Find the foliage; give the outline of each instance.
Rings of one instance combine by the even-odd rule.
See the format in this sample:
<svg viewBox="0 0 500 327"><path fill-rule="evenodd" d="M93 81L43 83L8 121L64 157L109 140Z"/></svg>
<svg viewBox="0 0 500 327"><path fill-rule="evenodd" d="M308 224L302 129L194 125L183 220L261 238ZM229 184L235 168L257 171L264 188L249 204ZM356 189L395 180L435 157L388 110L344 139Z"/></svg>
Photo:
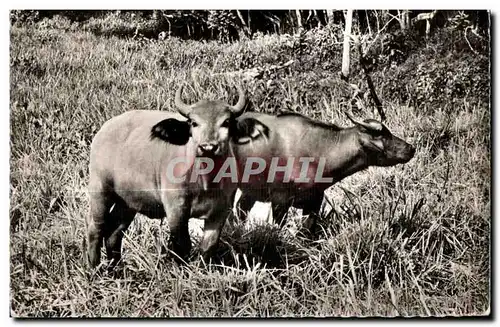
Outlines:
<svg viewBox="0 0 500 327"><path fill-rule="evenodd" d="M17 23L20 24L31 24L36 22L39 20L40 14L38 10L11 10L10 13L10 20L11 24Z"/></svg>
<svg viewBox="0 0 500 327"><path fill-rule="evenodd" d="M404 64L383 67L381 72L374 73L374 77L381 86L382 97L388 100L398 99L404 103L425 108L435 108L439 107L451 109L466 98L471 103L487 103L490 97L489 88L490 81L489 70L489 49L487 45L476 48L481 52L474 52L464 43L463 34L453 30L446 29L435 33L432 38L410 53ZM428 60L422 61L421 57L428 57Z"/></svg>
<svg viewBox="0 0 500 327"><path fill-rule="evenodd" d="M448 22L449 28L455 30L464 30L468 27L472 25L470 18L469 20L469 15L464 11L459 11L456 15L450 18Z"/></svg>
<svg viewBox="0 0 500 327"><path fill-rule="evenodd" d="M209 10L208 15L207 24L210 29L217 31L221 40L228 41L230 36L231 32L237 29L238 24L236 15L232 11L226 10Z"/></svg>
<svg viewBox="0 0 500 327"><path fill-rule="evenodd" d="M101 18L96 18L92 17L88 20L87 20L83 26L84 29L87 29L96 34L108 35L109 36L113 35L122 36L133 36L139 33L143 35L151 37L155 35L157 28L157 22L132 13L121 13L121 11L115 11Z"/></svg>

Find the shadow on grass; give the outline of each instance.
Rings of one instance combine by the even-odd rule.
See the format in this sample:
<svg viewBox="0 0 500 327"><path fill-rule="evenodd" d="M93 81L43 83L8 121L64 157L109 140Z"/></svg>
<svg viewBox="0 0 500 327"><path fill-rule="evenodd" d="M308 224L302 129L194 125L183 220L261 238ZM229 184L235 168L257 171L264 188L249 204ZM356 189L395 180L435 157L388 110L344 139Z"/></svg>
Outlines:
<svg viewBox="0 0 500 327"><path fill-rule="evenodd" d="M214 257L214 263L238 267L241 265L252 266L259 264L268 268L285 268L289 265L293 264L297 264L307 259L307 254L303 247L297 242L298 240L287 235L277 225L257 225L249 228L241 225L231 226L225 229L222 234L218 248Z"/></svg>

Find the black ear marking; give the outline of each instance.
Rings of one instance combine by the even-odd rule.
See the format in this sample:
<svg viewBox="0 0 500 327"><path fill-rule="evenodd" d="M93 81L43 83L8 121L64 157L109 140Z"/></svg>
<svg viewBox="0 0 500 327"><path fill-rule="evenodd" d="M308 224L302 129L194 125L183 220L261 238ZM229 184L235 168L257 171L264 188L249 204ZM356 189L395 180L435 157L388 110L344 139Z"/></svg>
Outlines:
<svg viewBox="0 0 500 327"><path fill-rule="evenodd" d="M233 138L237 144L244 144L261 137L265 137L267 139L269 136L269 128L256 119L252 118L246 118L237 121L235 131L234 130Z"/></svg>
<svg viewBox="0 0 500 327"><path fill-rule="evenodd" d="M184 121L180 121L173 118L169 118L161 121L152 127L151 132L151 138L158 138L166 142L177 145L185 145L188 141L190 137L190 126L188 122Z"/></svg>

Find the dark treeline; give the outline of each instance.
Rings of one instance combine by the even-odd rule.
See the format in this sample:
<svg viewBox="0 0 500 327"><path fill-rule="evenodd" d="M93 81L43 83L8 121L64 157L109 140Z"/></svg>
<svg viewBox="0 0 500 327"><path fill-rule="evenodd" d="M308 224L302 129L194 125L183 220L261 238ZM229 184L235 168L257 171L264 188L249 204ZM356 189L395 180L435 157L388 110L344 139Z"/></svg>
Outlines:
<svg viewBox="0 0 500 327"><path fill-rule="evenodd" d="M218 39L224 41L233 41L245 36L250 37L256 33L286 33L290 34L333 25L341 28L344 24L344 10L139 10L12 10L11 15L11 23L35 23L44 19L59 16L69 19L73 23L85 25L88 21L105 18L128 22L122 29L114 29L103 33L124 36L132 36L138 34L149 38L156 37L163 32L165 36L174 36L186 39ZM391 32L398 30L414 31L422 35L431 33L437 28L443 27L461 13L465 13L466 23L474 27L475 31L484 32L489 29L489 17L487 11L462 11L450 10L446 11L430 10L354 10L353 28L357 33L368 34L380 32ZM94 32L101 33L102 29L91 28Z"/></svg>

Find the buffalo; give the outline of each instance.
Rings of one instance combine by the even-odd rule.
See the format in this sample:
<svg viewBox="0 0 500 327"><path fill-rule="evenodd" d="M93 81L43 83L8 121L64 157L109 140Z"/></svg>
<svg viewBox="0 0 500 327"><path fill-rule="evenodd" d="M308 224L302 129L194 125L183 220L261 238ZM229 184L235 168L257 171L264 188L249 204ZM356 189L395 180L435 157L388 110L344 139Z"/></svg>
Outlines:
<svg viewBox="0 0 500 327"><path fill-rule="evenodd" d="M346 177L371 166L391 166L408 162L415 155L415 148L401 139L393 135L381 122L371 119L360 122L347 113L348 118L354 123L354 127L344 128L314 120L299 114L287 112L275 116L266 114L252 112L241 115L240 120L254 119L266 127L266 133L259 133L259 136L239 145L235 148L235 155L239 160L241 170L246 159L254 158L253 174L246 180L240 180L239 187L242 193L236 204L236 211L246 215L256 201L271 202L274 221L282 226L285 222L286 214L290 206L303 209L304 214L314 218L308 222L310 228L314 225L322 203L324 190Z"/></svg>
<svg viewBox="0 0 500 327"><path fill-rule="evenodd" d="M198 162L197 158L210 158L215 161L222 160L232 153L235 141L247 139L259 125L253 118L243 119L239 125L235 119L242 114L245 104L244 90L238 86L239 99L235 106L216 100L202 100L190 106L181 100L182 85L176 92L175 101L178 113L147 110L137 110L126 112L107 121L95 136L91 145L89 194L90 198L90 214L87 219L88 243L88 258L91 268L100 264L100 250L104 241L108 259L112 266L120 260L123 235L138 212L152 218L162 218L166 216L170 231L169 246L180 258L184 258L190 253L191 243L188 231L188 218L200 218L205 220L203 237L201 241L200 248L204 260L209 260L218 241L221 230L229 213L231 196L238 185L229 182L211 183L212 174L194 174L194 178L178 180L180 177L203 171L203 162Z"/></svg>

